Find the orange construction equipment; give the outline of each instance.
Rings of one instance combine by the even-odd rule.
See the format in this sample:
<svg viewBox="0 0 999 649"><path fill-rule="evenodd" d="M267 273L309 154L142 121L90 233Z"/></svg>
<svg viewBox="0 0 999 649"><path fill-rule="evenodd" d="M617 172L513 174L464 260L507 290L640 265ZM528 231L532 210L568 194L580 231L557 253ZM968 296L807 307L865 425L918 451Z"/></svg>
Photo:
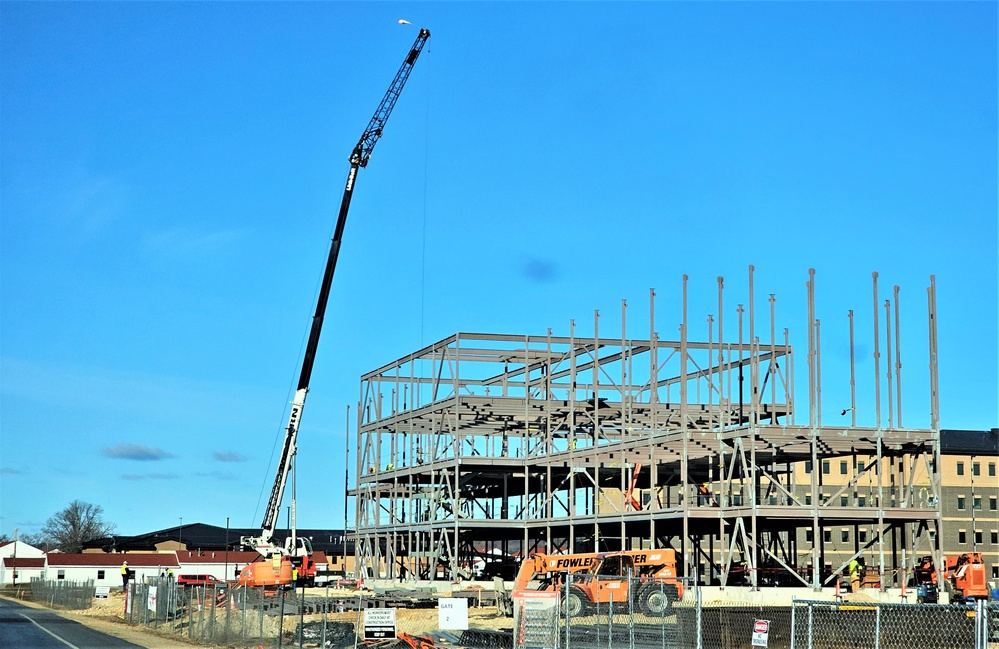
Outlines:
<svg viewBox="0 0 999 649"><path fill-rule="evenodd" d="M566 576L571 574L566 606L569 616L589 615L599 605L612 603L626 607L632 601L642 611L651 615L661 615L671 607L674 601L683 597L683 584L677 579L675 550L671 549L658 549L601 553L588 553L564 555L534 555L523 562L513 588L513 597L522 596L538 590L551 591L559 590L566 582Z"/></svg>
<svg viewBox="0 0 999 649"><path fill-rule="evenodd" d="M935 602L938 589L944 584L951 593L953 598L960 601L978 599L987 599L989 595L986 579L986 567L981 553L973 552L944 558L944 568L943 581L939 578L932 556L925 556L920 559L914 571L914 582L920 588L920 600L927 602Z"/></svg>
<svg viewBox="0 0 999 649"><path fill-rule="evenodd" d="M286 586L292 583L293 566L289 557L275 554L265 560L250 563L239 573L238 583L243 586Z"/></svg>

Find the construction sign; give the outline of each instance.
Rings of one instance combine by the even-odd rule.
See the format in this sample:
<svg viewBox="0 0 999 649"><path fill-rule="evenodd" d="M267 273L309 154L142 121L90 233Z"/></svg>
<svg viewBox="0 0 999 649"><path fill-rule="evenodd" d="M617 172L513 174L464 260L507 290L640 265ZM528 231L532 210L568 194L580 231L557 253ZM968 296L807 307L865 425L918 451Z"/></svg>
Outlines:
<svg viewBox="0 0 999 649"><path fill-rule="evenodd" d="M770 621L764 620L756 620L754 624L752 639L752 647L768 647L768 638Z"/></svg>
<svg viewBox="0 0 999 649"><path fill-rule="evenodd" d="M375 640L396 639L396 608L386 608L384 609L364 609L364 640Z"/></svg>
<svg viewBox="0 0 999 649"><path fill-rule="evenodd" d="M558 645L558 627L560 596L559 592L533 591L513 591L514 611L514 649L555 649Z"/></svg>
<svg viewBox="0 0 999 649"><path fill-rule="evenodd" d="M438 598L438 628L442 630L468 630L468 600L465 598Z"/></svg>

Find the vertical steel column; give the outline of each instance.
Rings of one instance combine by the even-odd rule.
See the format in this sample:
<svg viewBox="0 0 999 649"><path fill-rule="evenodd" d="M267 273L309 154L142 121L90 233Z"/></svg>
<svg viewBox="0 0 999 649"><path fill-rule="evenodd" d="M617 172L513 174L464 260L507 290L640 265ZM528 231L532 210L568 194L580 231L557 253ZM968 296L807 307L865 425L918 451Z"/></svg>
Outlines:
<svg viewBox="0 0 999 649"><path fill-rule="evenodd" d="M878 320L878 312L879 308L878 299L878 286L877 288L878 272L872 272L873 290L873 327L874 349L873 355L874 363L875 385L875 412L876 428L880 431L882 427L881 422L880 381L880 349L879 345L880 333L880 328Z"/></svg>
<svg viewBox="0 0 999 649"><path fill-rule="evenodd" d="M687 314L687 287L688 277L685 273L682 277L682 323L680 329L680 431L682 438L681 473L683 501L682 505L683 525L683 536L684 576L690 575L692 568L692 546L689 527L690 519L691 497L689 469L689 439L687 403L687 327L688 323Z"/></svg>
<svg viewBox="0 0 999 649"><path fill-rule="evenodd" d="M851 419L851 427L855 429L857 424L856 401L856 370L855 347L854 313L852 309L848 311L849 327L850 378L850 387L851 399L850 403Z"/></svg>
<svg viewBox="0 0 999 649"><path fill-rule="evenodd" d="M887 404L888 418L888 429L892 430L894 427L893 376L891 359L892 357L891 338L891 307L890 300L886 299L884 303L886 329L885 327L886 359L886 369Z"/></svg>
<svg viewBox="0 0 999 649"><path fill-rule="evenodd" d="M570 372L570 382L568 400L569 417L568 421L569 429L568 433L569 447L569 521L568 525L569 531L569 553L575 553L575 537L574 524L576 517L576 501L577 497L575 476L576 472L576 449L577 445L575 413L576 370L575 345L575 340L574 336L575 324L574 320L570 320L569 352Z"/></svg>
<svg viewBox="0 0 999 649"><path fill-rule="evenodd" d="M899 297L900 287L896 284L893 288L894 296L895 336L896 343L895 348L896 352L895 369L896 382L897 424L899 428L903 428L902 417L902 387L901 370L902 366L901 357L900 326L900 314Z"/></svg>

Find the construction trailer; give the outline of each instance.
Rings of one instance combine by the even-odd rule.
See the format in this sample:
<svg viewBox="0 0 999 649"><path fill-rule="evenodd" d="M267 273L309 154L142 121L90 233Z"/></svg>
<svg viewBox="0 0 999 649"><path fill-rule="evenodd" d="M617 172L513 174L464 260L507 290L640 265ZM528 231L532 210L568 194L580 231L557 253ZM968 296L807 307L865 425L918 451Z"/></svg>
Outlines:
<svg viewBox="0 0 999 649"><path fill-rule="evenodd" d="M843 314L850 333L850 376L834 379L850 386L850 407L835 404L836 423L823 421L820 325L815 313L814 270L807 279L807 346L804 367L797 364L787 329L778 330L772 293L764 326L759 326L750 266L747 302L736 307L734 321L707 316L707 335L698 341L688 335L687 276L683 277L679 339L661 339L656 330L655 291L650 291L648 329L640 339L626 333L627 304L622 301L620 337L599 337L600 314L594 316L593 335L577 336L573 322L566 337L459 333L363 375L357 416L356 561L363 577L458 580L481 576L480 568L542 552L548 554L675 548L680 574L707 584L831 586L854 557L863 557L882 588L904 581L918 555L932 554L941 563L940 444L937 392L935 283L927 289L928 322L921 345L929 344L929 401L917 405L930 415L930 428L903 427L899 287L882 306L873 273L874 304L871 327L874 375L865 379L874 389L860 401L874 426L858 426L854 313ZM807 372L805 403L795 391L795 372ZM723 278L717 278L717 314L726 314ZM835 481L829 468L833 461L851 470ZM848 540L830 531L852 530Z"/></svg>

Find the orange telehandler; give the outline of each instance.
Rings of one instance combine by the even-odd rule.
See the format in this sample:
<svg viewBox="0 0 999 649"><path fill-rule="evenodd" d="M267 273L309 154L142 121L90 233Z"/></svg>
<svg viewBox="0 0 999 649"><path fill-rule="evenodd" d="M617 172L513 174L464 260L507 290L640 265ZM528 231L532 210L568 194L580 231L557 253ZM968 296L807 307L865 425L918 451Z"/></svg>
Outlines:
<svg viewBox="0 0 999 649"><path fill-rule="evenodd" d="M937 593L942 584L948 589L953 599L960 601L979 599L987 599L989 595L986 580L986 567L981 553L973 552L944 558L943 580L940 579L932 556L925 556L920 559L914 570L914 582L920 589L919 598L921 602L932 603L937 601Z"/></svg>
<svg viewBox="0 0 999 649"><path fill-rule="evenodd" d="M683 583L677 579L675 550L671 549L660 549L562 555L534 555L523 561L512 591L513 598L534 591L558 591L567 583L566 576L572 574L568 584L566 611L569 616L590 615L600 604L626 606L631 602L648 615L662 615L672 606L673 602L683 596Z"/></svg>

